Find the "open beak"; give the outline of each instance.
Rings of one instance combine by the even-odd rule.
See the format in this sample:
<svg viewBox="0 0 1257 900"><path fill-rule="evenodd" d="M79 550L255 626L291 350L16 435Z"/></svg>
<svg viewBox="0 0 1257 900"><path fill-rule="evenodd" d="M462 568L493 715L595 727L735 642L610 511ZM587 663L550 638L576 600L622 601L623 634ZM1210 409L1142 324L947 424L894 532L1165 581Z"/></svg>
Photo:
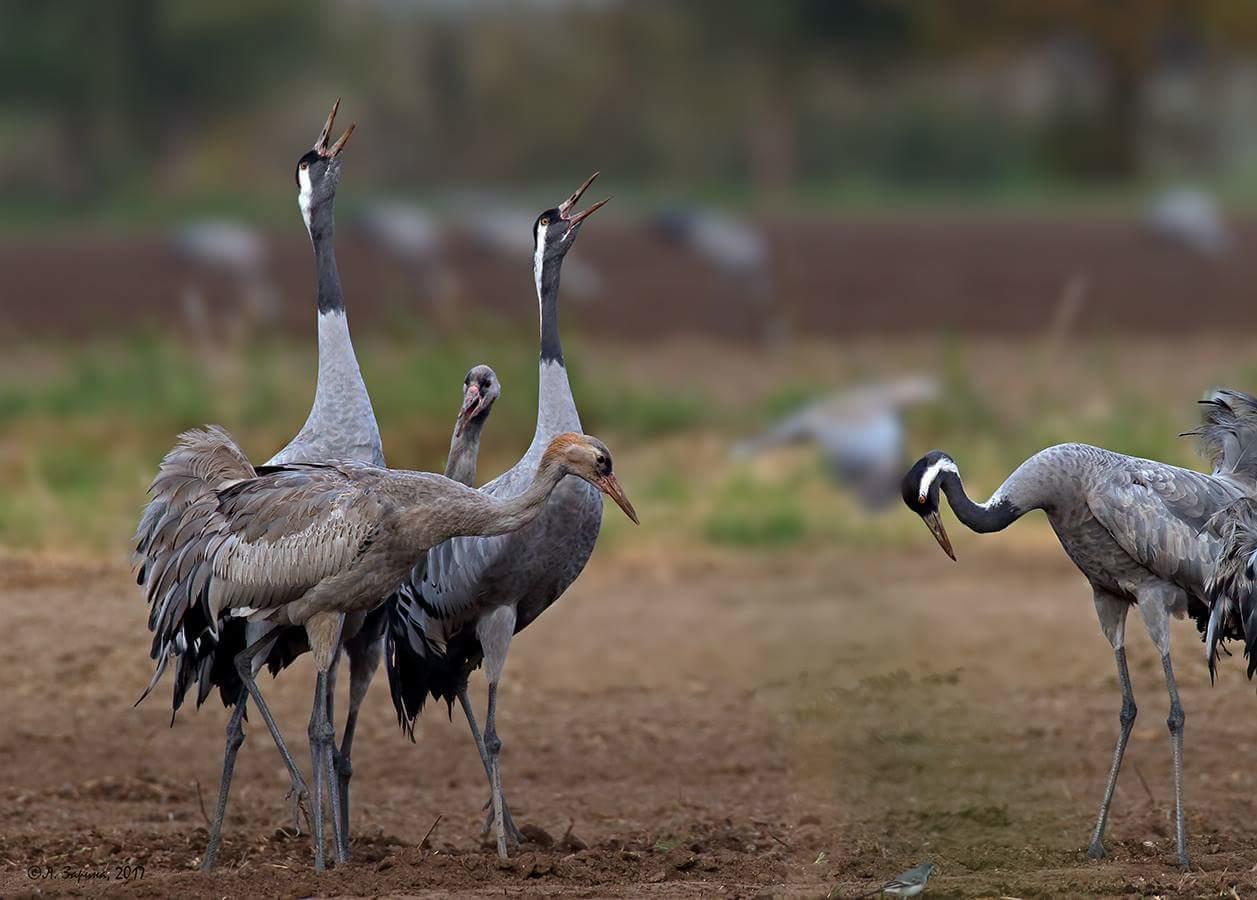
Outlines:
<svg viewBox="0 0 1257 900"><path fill-rule="evenodd" d="M614 474L609 474L599 478L596 483L599 489L611 498L635 524L641 524L634 508Z"/></svg>
<svg viewBox="0 0 1257 900"><path fill-rule="evenodd" d="M936 511L922 516L923 520L943 550L955 562L956 556L949 538L943 526L939 513Z"/></svg>
<svg viewBox="0 0 1257 900"><path fill-rule="evenodd" d="M340 104L339 97L335 102L322 130L313 148L317 152L325 158L335 158L344 148L356 127L356 123L351 124L336 142L329 147L328 142L330 138L334 123Z"/></svg>
<svg viewBox="0 0 1257 900"><path fill-rule="evenodd" d="M466 390L464 404L458 416L455 431L455 437L460 437L466 426L482 408L483 400L478 384L472 383Z"/></svg>
<svg viewBox="0 0 1257 900"><path fill-rule="evenodd" d="M572 226L581 222L605 204L610 198L599 201L588 208L576 214L571 214L571 210L592 183L598 177L599 173L595 172L565 201L558 207L560 216Z"/></svg>

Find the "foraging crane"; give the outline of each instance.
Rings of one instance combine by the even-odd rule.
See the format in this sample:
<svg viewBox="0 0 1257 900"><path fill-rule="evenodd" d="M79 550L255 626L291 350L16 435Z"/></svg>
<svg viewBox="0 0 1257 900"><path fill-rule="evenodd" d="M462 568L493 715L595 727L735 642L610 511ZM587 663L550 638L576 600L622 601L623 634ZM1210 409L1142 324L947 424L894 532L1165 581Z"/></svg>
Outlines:
<svg viewBox="0 0 1257 900"><path fill-rule="evenodd" d="M317 278L318 375L315 397L308 418L298 434L266 463L270 465L337 459L384 465L380 433L350 338L334 249L334 201L340 177L340 155L355 127L351 125L335 143L329 143L340 101L336 101L312 148L299 159L295 171L299 207L313 246ZM216 862L236 756L244 738L243 723L250 691L248 682L237 678L232 661L251 646L256 664L249 681L265 661L278 669L282 659L299 651L287 648L297 638L268 622L251 623L236 620L178 657L172 707L178 711L192 682L198 683L196 703L198 708L216 686L225 706L234 707L228 725L220 790L202 868L211 869ZM379 644L355 639L364 617L359 616L347 622L343 634L351 664L351 695L365 695L366 685L354 683L355 672L368 678L378 664ZM146 508L136 535L141 584L154 576L150 566L153 542L159 537L156 526L173 511L167 498L154 497ZM299 769L286 749L267 708L259 709L281 751L292 782L294 803L298 809L308 790ZM349 743L338 757L348 781ZM377 663L365 665L373 652Z"/></svg>
<svg viewBox="0 0 1257 900"><path fill-rule="evenodd" d="M242 223L223 220L202 220L185 223L173 230L169 242L176 256L192 271L220 273L230 278L239 296L239 311L228 320L234 337L240 330L255 327L260 323L273 323L279 315L279 293L268 272L268 250L265 238L256 230ZM211 324L200 285L193 283L185 287L182 296L184 315L194 333L209 341Z"/></svg>
<svg viewBox="0 0 1257 900"><path fill-rule="evenodd" d="M968 498L953 458L938 450L921 458L903 478L903 502L923 519L944 551L954 560L955 555L939 515L939 492L945 494L959 521L978 533L999 531L1032 510L1043 509L1064 550L1091 585L1101 628L1114 650L1122 696L1119 735L1098 818L1087 853L1094 859L1105 855L1102 840L1115 785L1136 714L1124 647L1126 615L1136 605L1161 656L1170 702L1169 727L1174 774L1176 846L1179 864L1188 867L1183 800L1182 750L1184 717L1170 658L1169 616L1190 615L1203 631L1210 616L1208 583L1222 543L1204 528L1211 518L1237 501L1257 495L1257 400L1235 391L1217 391L1204 401L1203 423L1194 431L1215 468L1211 475L1079 444L1064 444L1041 451L1023 463L984 504Z"/></svg>
<svg viewBox="0 0 1257 900"><path fill-rule="evenodd" d="M456 696L465 714L490 784L491 808L486 826L495 825L499 857L507 858L507 837L517 843L523 838L512 822L502 791L499 761L501 743L496 730L497 693L511 639L561 596L582 571L592 553L600 529L602 505L596 493L577 482L560 487L550 507L532 525L505 538L451 541L432 550L391 599L389 636L385 657L399 720L413 737L413 725L429 695L451 705ZM514 467L480 489L493 497L512 497L525 488L537 470L548 442L557 434L580 429L580 421L567 376L559 335L558 292L562 264L585 220L607 201L601 201L576 214L572 209L596 177L597 172L563 203L540 214L534 224L534 282L540 311L540 345L538 418L531 446ZM486 726L482 737L467 691L469 674L483 662L488 683ZM445 655L435 659L425 649L429 640L445 645Z"/></svg>
<svg viewBox="0 0 1257 900"><path fill-rule="evenodd" d="M455 536L507 534L537 518L560 482L571 473L614 499L632 519L636 514L614 475L609 450L594 437L573 433L559 434L547 445L527 487L505 500L436 474L389 469L363 462L298 463L253 467L233 439L218 427L184 433L162 462L150 491L166 511L156 522L148 545L144 591L148 602L156 667L150 688L159 680L169 661L181 657L236 618L305 630L318 674L309 730L314 775L312 828L316 871L323 870L324 815L331 815L333 833L340 831L341 813L333 755L334 729L328 713L329 673L340 646L342 624L347 614L366 613L382 604L424 551ZM234 660L237 672L260 710L267 709L253 677L253 661L271 651L269 641L255 641Z"/></svg>
<svg viewBox="0 0 1257 900"><path fill-rule="evenodd" d="M934 399L938 393L938 383L933 377L917 375L854 388L832 395L788 416L757 437L739 442L733 449L735 457L746 458L777 446L805 442L816 443L835 481L853 488L867 509L881 509L897 495L905 460L904 435L902 413L908 406Z"/></svg>

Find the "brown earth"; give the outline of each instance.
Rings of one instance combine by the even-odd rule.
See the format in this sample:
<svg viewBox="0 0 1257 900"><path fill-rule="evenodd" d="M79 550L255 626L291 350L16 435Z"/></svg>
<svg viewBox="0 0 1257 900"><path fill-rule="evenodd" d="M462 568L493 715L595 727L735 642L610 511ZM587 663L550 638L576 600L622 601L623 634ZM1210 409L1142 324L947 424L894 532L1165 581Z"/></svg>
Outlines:
<svg viewBox="0 0 1257 900"><path fill-rule="evenodd" d="M775 303L767 308L745 288L748 279L722 274L702 259L609 216L581 234L581 260L601 274L602 292L581 298L570 284L564 299L564 321L592 334L632 339L682 334L750 338L787 329L807 337L881 333L1038 334L1054 320L1068 281L1083 277L1088 287L1074 323L1080 331L1180 333L1185 323L1211 330L1257 326L1251 287L1257 279L1257 222L1237 225L1235 245L1225 259L1209 261L1153 238L1133 220L932 217L919 221L778 220L764 225L774 256ZM230 310L240 294L228 279L185 265L160 237L69 235L0 242L0 271L4 272L2 337L130 331L147 322L166 329L181 319L180 297L195 284L209 302ZM452 278L440 279L398 264L346 227L338 240L338 255L357 330L388 327L399 311L462 330L475 310L487 310L510 321L531 322L535 314L525 258L503 261L453 236L447 261ZM274 235L272 269L289 327L307 329L313 292L309 245L295 225Z"/></svg>
<svg viewBox="0 0 1257 900"><path fill-rule="evenodd" d="M1211 688L1193 628L1177 626L1178 669L1187 719L1186 790L1193 870L1185 875L1173 867L1166 704L1159 663L1137 626L1132 629L1132 670L1140 710L1109 827L1109 860L1089 862L1083 852L1115 738L1119 703L1111 654L1094 621L1086 588L1037 523L1012 535L959 539L959 566L923 542L916 553L660 558L639 551L600 556L566 598L519 639L507 667L500 723L505 783L519 820L538 836L504 866L478 836L485 779L462 722L434 710L413 746L398 732L382 674L368 700L355 756L353 861L345 870L313 875L307 838L287 832L286 778L263 727L252 721L238 768L220 870L209 876L196 871L206 832L197 792L212 803L226 715L218 706L181 713L172 729L160 695L131 708L150 671L142 605L124 570L46 557L0 557L0 597L7 625L1 655L0 895L120 893L156 897L352 895L646 897L852 896L924 859L939 864L930 897L1246 896L1256 889L1252 693L1235 659ZM303 747L312 673L305 663L264 687L295 750ZM128 864L144 870L127 884L69 879L116 875Z"/></svg>

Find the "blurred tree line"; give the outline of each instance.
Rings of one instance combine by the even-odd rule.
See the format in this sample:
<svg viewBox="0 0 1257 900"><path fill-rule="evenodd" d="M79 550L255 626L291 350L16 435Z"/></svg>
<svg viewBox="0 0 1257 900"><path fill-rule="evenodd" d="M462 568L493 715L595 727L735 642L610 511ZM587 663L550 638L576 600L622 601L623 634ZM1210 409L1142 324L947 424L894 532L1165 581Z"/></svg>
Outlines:
<svg viewBox="0 0 1257 900"><path fill-rule="evenodd" d="M360 150L377 182L420 189L434 185L571 179L572 172L612 169L619 179L661 185L719 184L770 198L838 178L905 185L974 184L1022 177L1130 179L1147 170L1150 109L1158 78L1176 72L1206 96L1221 72L1246 71L1246 52L1257 44L1257 4L1244 0L784 0L515 0L112 0L0 0L0 186L9 197L26 195L91 206L125 191L211 190L222 182L244 192L267 182L267 153L293 155L292 129L310 127L332 96L346 94L353 117L371 124ZM1222 112L1169 124L1180 144L1213 148Z"/></svg>

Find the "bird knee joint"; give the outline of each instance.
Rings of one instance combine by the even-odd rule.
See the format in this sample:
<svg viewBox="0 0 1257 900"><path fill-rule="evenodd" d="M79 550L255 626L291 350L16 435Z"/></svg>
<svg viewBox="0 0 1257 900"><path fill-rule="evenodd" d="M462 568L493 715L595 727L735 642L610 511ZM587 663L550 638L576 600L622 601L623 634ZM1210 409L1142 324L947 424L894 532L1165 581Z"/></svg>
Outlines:
<svg viewBox="0 0 1257 900"><path fill-rule="evenodd" d="M484 739L486 751L491 755L495 756L499 754L502 746L502 742L496 734L496 732L490 732L485 735Z"/></svg>
<svg viewBox="0 0 1257 900"><path fill-rule="evenodd" d="M1185 719L1185 712L1180 708L1176 708L1171 710L1170 714L1167 720L1167 725L1171 734L1180 734L1183 730Z"/></svg>
<svg viewBox="0 0 1257 900"><path fill-rule="evenodd" d="M350 758L338 752L334 756L334 763L337 774L345 781L350 780L353 774L353 769Z"/></svg>
<svg viewBox="0 0 1257 900"><path fill-rule="evenodd" d="M1124 702L1119 716L1122 726L1130 726L1135 720L1137 716L1137 707L1134 702L1129 701Z"/></svg>
<svg viewBox="0 0 1257 900"><path fill-rule="evenodd" d="M335 735L334 730L330 723L324 719L319 721L311 720L308 731L309 738L312 742L325 743L333 740Z"/></svg>

